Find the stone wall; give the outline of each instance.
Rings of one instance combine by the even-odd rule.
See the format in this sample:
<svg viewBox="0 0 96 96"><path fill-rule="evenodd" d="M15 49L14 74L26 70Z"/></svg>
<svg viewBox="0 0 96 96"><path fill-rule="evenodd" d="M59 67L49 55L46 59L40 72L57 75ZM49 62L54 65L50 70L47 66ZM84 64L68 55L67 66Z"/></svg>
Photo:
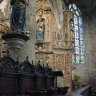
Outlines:
<svg viewBox="0 0 96 96"><path fill-rule="evenodd" d="M96 72L96 19L94 17L91 19L87 17L84 17L84 27L83 25L84 29L84 37L85 51L85 58L84 56L85 60L85 63L83 64L77 64L79 65L73 64L73 65L75 69L74 68L74 73L78 74L79 75L81 79L80 82L81 80L81 85L92 84L93 87L92 87L94 91L95 92L96 92L95 88L96 90L96 74L95 76Z"/></svg>
<svg viewBox="0 0 96 96"><path fill-rule="evenodd" d="M86 55L85 53L86 61L85 59L86 63L85 61L89 75L89 80L93 87L92 87L95 93L96 91L96 74L95 76L96 72L96 25L95 27L96 23L96 19L94 16L91 20L90 17L87 21L86 23L85 21L86 27L86 31L85 36L86 40L85 44L86 46Z"/></svg>

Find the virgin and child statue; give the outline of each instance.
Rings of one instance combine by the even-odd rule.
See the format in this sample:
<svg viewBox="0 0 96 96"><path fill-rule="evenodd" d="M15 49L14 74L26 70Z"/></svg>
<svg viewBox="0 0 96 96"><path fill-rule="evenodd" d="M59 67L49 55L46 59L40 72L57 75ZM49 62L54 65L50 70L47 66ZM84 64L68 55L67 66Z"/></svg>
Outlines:
<svg viewBox="0 0 96 96"><path fill-rule="evenodd" d="M43 15L42 9L41 11L40 9L39 16L39 17L37 21L37 28L36 35L36 39L40 41L44 41L45 29L45 20L42 15Z"/></svg>
<svg viewBox="0 0 96 96"><path fill-rule="evenodd" d="M11 25L11 30L14 32L16 32L20 33L24 32L25 23L26 17L26 7L28 4L29 0L11 0L10 3L12 7L11 17L10 21Z"/></svg>

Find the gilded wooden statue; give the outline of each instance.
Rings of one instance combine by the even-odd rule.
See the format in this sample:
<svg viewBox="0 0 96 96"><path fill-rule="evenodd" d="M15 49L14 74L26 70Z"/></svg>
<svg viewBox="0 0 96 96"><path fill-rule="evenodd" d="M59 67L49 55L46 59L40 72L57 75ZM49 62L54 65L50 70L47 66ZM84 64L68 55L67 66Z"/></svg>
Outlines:
<svg viewBox="0 0 96 96"><path fill-rule="evenodd" d="M37 21L37 27L36 36L37 40L41 40L40 41L44 40L45 28L45 19L43 17L43 10L40 9L39 12L39 17Z"/></svg>

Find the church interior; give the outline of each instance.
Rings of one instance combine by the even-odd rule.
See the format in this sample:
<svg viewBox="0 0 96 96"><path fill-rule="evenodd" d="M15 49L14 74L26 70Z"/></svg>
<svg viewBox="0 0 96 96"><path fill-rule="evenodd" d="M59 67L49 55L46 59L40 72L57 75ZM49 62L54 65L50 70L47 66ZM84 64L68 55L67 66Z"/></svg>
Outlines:
<svg viewBox="0 0 96 96"><path fill-rule="evenodd" d="M95 27L96 21L96 0L0 0L0 96L96 96L96 57L96 31Z"/></svg>

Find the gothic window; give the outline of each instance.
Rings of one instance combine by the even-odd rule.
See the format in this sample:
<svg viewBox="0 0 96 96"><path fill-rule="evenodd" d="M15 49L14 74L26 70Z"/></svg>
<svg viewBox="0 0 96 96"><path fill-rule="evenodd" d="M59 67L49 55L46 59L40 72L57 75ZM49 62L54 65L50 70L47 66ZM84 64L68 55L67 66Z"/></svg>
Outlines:
<svg viewBox="0 0 96 96"><path fill-rule="evenodd" d="M83 35L83 30L82 23L83 25L82 20L82 19L80 11L78 7L74 4L70 4L69 7L69 8L74 14L74 51L72 57L73 63L80 64L80 63L84 63L84 48Z"/></svg>

